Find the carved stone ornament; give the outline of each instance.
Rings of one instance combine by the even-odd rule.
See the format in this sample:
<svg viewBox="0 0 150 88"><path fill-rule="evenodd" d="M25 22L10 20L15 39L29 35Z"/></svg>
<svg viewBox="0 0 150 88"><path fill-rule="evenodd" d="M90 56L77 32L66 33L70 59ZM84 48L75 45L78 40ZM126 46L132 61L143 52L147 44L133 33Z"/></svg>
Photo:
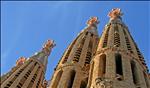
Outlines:
<svg viewBox="0 0 150 88"><path fill-rule="evenodd" d="M87 22L88 25L95 25L99 23L98 18L96 17L91 17Z"/></svg>
<svg viewBox="0 0 150 88"><path fill-rule="evenodd" d="M111 9L113 10L109 12L108 15L111 19L121 18L120 17L124 14L120 11L122 10L118 8L113 8L115 9Z"/></svg>
<svg viewBox="0 0 150 88"><path fill-rule="evenodd" d="M52 48L56 45L53 40L47 40L47 42L45 43L43 48Z"/></svg>
<svg viewBox="0 0 150 88"><path fill-rule="evenodd" d="M113 88L113 85L111 84L113 84L111 80L107 78L104 78L100 77L95 80L96 83L95 88Z"/></svg>
<svg viewBox="0 0 150 88"><path fill-rule="evenodd" d="M16 65L22 65L26 60L26 58L25 57L21 57L16 61Z"/></svg>
<svg viewBox="0 0 150 88"><path fill-rule="evenodd" d="M43 49L43 51L48 54L50 54L51 49L55 46L56 46L56 45L53 40L46 40L48 41L44 44Z"/></svg>

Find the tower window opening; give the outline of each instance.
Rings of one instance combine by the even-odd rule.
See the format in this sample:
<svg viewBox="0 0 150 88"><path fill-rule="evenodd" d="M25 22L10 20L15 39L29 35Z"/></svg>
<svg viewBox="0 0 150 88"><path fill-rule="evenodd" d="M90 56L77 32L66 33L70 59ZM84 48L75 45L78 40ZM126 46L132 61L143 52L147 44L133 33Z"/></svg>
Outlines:
<svg viewBox="0 0 150 88"><path fill-rule="evenodd" d="M134 61L131 61L131 67L133 80L134 84L138 84L138 77L136 64Z"/></svg>
<svg viewBox="0 0 150 88"><path fill-rule="evenodd" d="M23 84L19 83L20 86L23 86L21 85Z"/></svg>
<svg viewBox="0 0 150 88"><path fill-rule="evenodd" d="M86 88L88 82L88 78L87 78L81 81L81 83L80 88Z"/></svg>
<svg viewBox="0 0 150 88"><path fill-rule="evenodd" d="M77 63L75 62L79 62L80 57L82 50L85 40L85 36L80 43L75 53L75 55L73 61L73 62Z"/></svg>
<svg viewBox="0 0 150 88"><path fill-rule="evenodd" d="M128 50L132 53L133 53L129 40L127 36L125 36L126 45Z"/></svg>
<svg viewBox="0 0 150 88"><path fill-rule="evenodd" d="M27 76L26 75L23 77L27 79Z"/></svg>
<svg viewBox="0 0 150 88"><path fill-rule="evenodd" d="M86 59L85 60L85 64L90 64L91 58L91 52L87 52Z"/></svg>
<svg viewBox="0 0 150 88"><path fill-rule="evenodd" d="M72 88L75 76L76 72L73 70L72 69L70 77L68 81L68 85L67 88Z"/></svg>
<svg viewBox="0 0 150 88"><path fill-rule="evenodd" d="M120 45L120 38L119 33L115 33L114 36L114 45L117 47L121 46Z"/></svg>
<svg viewBox="0 0 150 88"><path fill-rule="evenodd" d="M119 26L115 25L114 30L114 43L115 47L119 47L120 45L120 37L118 27Z"/></svg>
<svg viewBox="0 0 150 88"><path fill-rule="evenodd" d="M75 62L79 62L79 59L81 54L82 48L78 48L75 53L75 55L73 61Z"/></svg>
<svg viewBox="0 0 150 88"><path fill-rule="evenodd" d="M99 67L99 76L101 77L105 75L106 71L106 56L107 55L103 54L100 56Z"/></svg>
<svg viewBox="0 0 150 88"><path fill-rule="evenodd" d="M93 42L92 44L92 39L91 39L88 46L88 50L86 55L85 64L86 66L86 64L90 64L91 59L92 55L91 51L92 53Z"/></svg>
<svg viewBox="0 0 150 88"><path fill-rule="evenodd" d="M104 38L103 47L104 49L107 45L109 32L109 26L108 29L106 31L105 37Z"/></svg>
<svg viewBox="0 0 150 88"><path fill-rule="evenodd" d="M123 79L123 75L122 64L122 59L120 54L115 54L115 58L116 66L116 78L121 81Z"/></svg>

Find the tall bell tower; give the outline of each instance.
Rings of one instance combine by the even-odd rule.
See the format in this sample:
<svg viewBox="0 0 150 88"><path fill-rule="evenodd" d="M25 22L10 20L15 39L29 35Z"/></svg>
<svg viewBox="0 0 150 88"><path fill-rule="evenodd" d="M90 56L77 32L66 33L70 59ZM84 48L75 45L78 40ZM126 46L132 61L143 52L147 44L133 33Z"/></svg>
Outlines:
<svg viewBox="0 0 150 88"><path fill-rule="evenodd" d="M118 8L116 8L111 10L108 15L110 18L109 22L108 22L104 28L104 30L101 37L100 38L96 53L91 61L90 68L90 72L89 77L88 84L87 88L150 88L150 80L148 76L148 70L144 60L144 58L139 50L130 33L127 26L123 23L121 16L123 15L120 9Z"/></svg>
<svg viewBox="0 0 150 88"><path fill-rule="evenodd" d="M99 22L97 17L92 17L88 20L87 25L87 27L79 33L77 37L69 46L64 53L57 66L51 79L50 84L48 88L85 88L87 84L88 80L89 70L90 66L90 62L92 58L95 54L96 49L98 42L98 38L97 25Z"/></svg>
<svg viewBox="0 0 150 88"><path fill-rule="evenodd" d="M48 61L48 57L50 54L52 49L55 45L53 40L48 40L44 45L41 51L36 53L36 54L32 56L27 59L23 57L19 58L16 63L16 66L14 67L7 73L1 77L1 88L46 88L46 83L48 83L44 80L45 78L45 74Z"/></svg>

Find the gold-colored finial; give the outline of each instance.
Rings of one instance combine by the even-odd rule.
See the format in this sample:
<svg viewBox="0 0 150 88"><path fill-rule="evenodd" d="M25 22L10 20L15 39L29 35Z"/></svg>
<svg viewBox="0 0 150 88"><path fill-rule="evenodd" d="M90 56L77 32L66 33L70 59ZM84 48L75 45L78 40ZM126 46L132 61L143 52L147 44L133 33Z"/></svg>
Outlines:
<svg viewBox="0 0 150 88"><path fill-rule="evenodd" d="M123 14L124 13L122 13L120 8L115 8L113 9L112 10L112 11L108 13L108 16L112 19L120 18Z"/></svg>
<svg viewBox="0 0 150 88"><path fill-rule="evenodd" d="M87 25L97 25L99 23L98 18L99 17L92 17L87 21Z"/></svg>
<svg viewBox="0 0 150 88"><path fill-rule="evenodd" d="M26 58L25 57L21 57L16 61L16 65L22 65L26 60Z"/></svg>

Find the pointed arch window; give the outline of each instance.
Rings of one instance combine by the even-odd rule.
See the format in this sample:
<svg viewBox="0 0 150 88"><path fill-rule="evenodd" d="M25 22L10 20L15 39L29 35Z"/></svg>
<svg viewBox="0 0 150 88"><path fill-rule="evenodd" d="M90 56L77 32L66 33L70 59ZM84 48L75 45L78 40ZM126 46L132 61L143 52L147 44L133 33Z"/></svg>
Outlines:
<svg viewBox="0 0 150 88"><path fill-rule="evenodd" d="M99 76L101 77L105 75L106 71L106 54L102 54L100 57L99 66Z"/></svg>
<svg viewBox="0 0 150 88"><path fill-rule="evenodd" d="M138 74L137 67L135 61L131 60L131 67L133 80L134 84L138 85L137 84L139 83Z"/></svg>
<svg viewBox="0 0 150 88"><path fill-rule="evenodd" d="M116 72L116 79L120 81L123 79L123 75L122 62L122 58L120 54L118 53L115 54L115 58Z"/></svg>
<svg viewBox="0 0 150 88"><path fill-rule="evenodd" d="M70 76L69 81L68 79L68 84L67 88L72 88L74 80L76 74L75 70L72 70Z"/></svg>
<svg viewBox="0 0 150 88"><path fill-rule="evenodd" d="M88 79L87 77L86 79L82 80L81 83L80 88L86 88L87 87Z"/></svg>

